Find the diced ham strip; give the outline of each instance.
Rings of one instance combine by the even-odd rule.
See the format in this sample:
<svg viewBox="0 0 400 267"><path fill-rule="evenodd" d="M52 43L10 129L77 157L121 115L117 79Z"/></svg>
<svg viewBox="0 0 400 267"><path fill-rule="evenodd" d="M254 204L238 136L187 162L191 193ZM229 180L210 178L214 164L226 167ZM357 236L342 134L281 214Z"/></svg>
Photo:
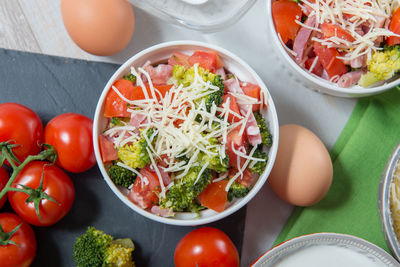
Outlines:
<svg viewBox="0 0 400 267"><path fill-rule="evenodd" d="M255 119L253 112L250 112L250 115L246 125L246 131L249 143L253 146L260 144L261 144L262 141L259 128ZM244 94L243 90L241 88L237 79L232 78L225 81L225 87L226 85L229 92L235 93ZM239 108L242 116L246 116L248 112L248 110L252 108L251 106L238 103Z"/></svg>
<svg viewBox="0 0 400 267"><path fill-rule="evenodd" d="M337 83L339 87L341 87L345 88L350 87L356 84L360 80L361 76L363 73L363 71L360 70L356 71L348 72L340 77Z"/></svg>
<svg viewBox="0 0 400 267"><path fill-rule="evenodd" d="M362 55L356 58L351 60L350 62L350 66L353 68L360 68L366 66L367 58L367 56L366 55Z"/></svg>
<svg viewBox="0 0 400 267"><path fill-rule="evenodd" d="M159 166L158 167L158 168L160 172L163 182L165 186L169 185L171 182L171 180L167 172L165 172L163 167Z"/></svg>
<svg viewBox="0 0 400 267"><path fill-rule="evenodd" d="M151 66L153 65L148 65L143 68L149 75L153 84L166 84L172 74L173 66L165 64L160 64L156 67ZM148 81L147 80L146 76L142 75L141 77L144 82Z"/></svg>
<svg viewBox="0 0 400 267"><path fill-rule="evenodd" d="M218 68L215 72L216 75L220 75L223 80L227 79L226 78L226 74L224 68L222 67L223 68Z"/></svg>
<svg viewBox="0 0 400 267"><path fill-rule="evenodd" d="M295 59L298 64L303 63L304 53L306 49L308 41L312 32L312 30L306 27L302 27L299 31L294 41L293 50L296 54L296 58ZM305 25L312 27L314 27L316 23L316 19L315 16L311 16L305 21Z"/></svg>
<svg viewBox="0 0 400 267"><path fill-rule="evenodd" d="M151 209L151 213L152 213L159 216L165 217L169 217L174 216L174 211L173 213L172 209L168 209L162 208L159 206L153 206Z"/></svg>
<svg viewBox="0 0 400 267"><path fill-rule="evenodd" d="M134 126L137 130L139 127L144 121L147 118L146 115L142 114L138 114L132 113L132 115L130 119L129 125Z"/></svg>

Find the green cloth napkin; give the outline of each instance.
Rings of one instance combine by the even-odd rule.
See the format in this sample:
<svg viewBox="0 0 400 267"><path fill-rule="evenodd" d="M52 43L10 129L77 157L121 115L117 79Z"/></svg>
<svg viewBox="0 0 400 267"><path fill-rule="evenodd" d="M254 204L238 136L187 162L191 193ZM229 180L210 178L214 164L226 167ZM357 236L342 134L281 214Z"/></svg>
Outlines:
<svg viewBox="0 0 400 267"><path fill-rule="evenodd" d="M306 234L322 232L332 232L349 234L363 238L389 251L384 239L377 202L379 183L389 157L396 144L400 141L400 91L396 88L385 93L371 97L359 99L346 126L339 137L330 154L333 163L334 173L332 185L327 195L315 206L305 208L296 207L277 239L275 245L292 238Z"/></svg>

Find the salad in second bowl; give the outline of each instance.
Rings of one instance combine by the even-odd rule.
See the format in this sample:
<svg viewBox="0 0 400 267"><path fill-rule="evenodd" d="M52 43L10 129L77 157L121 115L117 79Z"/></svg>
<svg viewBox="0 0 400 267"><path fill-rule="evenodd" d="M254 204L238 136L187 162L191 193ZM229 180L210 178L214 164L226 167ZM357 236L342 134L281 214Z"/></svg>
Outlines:
<svg viewBox="0 0 400 267"><path fill-rule="evenodd" d="M345 1L323 0L273 0L271 6L275 27L282 44L296 63L304 69L317 76L334 83L341 87L350 87L357 84L363 87L368 87L392 79L396 73L400 72L400 0L351 0Z"/></svg>
<svg viewBox="0 0 400 267"><path fill-rule="evenodd" d="M101 156L109 176L114 183L120 187L130 201L142 208L160 216L171 217L177 212L198 212L203 209L208 208L221 213L232 200L246 196L267 165L268 157L266 152L273 142L265 120L261 113L266 111L267 105L266 95L258 85L239 80L235 75L224 68L224 64L215 52L195 51L191 56L177 52L173 53L166 63L155 65L146 64L138 68L133 67L123 78L114 82L107 94L104 104L104 117L108 118L107 127L99 138Z"/></svg>

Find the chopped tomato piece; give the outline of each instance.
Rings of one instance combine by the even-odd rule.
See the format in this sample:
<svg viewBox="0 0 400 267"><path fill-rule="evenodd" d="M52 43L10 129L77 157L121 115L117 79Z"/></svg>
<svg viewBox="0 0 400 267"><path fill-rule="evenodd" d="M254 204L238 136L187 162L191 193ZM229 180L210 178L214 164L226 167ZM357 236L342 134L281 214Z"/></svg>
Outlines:
<svg viewBox="0 0 400 267"><path fill-rule="evenodd" d="M323 71L323 68L320 61L318 59L314 66L311 72L318 76L321 76ZM317 57L312 57L314 58L308 58L305 63L305 66L307 70L310 70L312 65L313 65L316 58Z"/></svg>
<svg viewBox="0 0 400 267"><path fill-rule="evenodd" d="M341 76L342 75L348 72L348 68L346 66L343 62L343 61L337 58L339 55L338 51L334 48L328 48L324 46L317 42L316 43L315 41L313 46L315 54L319 57L319 61L320 61L324 69L327 71L329 78L331 78L337 75Z"/></svg>
<svg viewBox="0 0 400 267"><path fill-rule="evenodd" d="M301 20L302 14L302 9L298 4L293 1L289 0L279 0L272 3L272 14L276 30L285 44L290 40L294 41L300 26L295 20Z"/></svg>
<svg viewBox="0 0 400 267"><path fill-rule="evenodd" d="M236 127L236 128L229 132L227 136L226 151L226 152L229 157L229 162L230 166L232 166L236 169L238 169L238 158L239 156L233 151L232 146L233 146L236 151L241 150L245 150L243 151L246 155L248 151L248 144L246 141L247 139L245 130L241 136L239 135L240 129L240 127ZM245 159L240 157L240 165L241 167L245 163Z"/></svg>
<svg viewBox="0 0 400 267"><path fill-rule="evenodd" d="M235 180L239 183L248 188L254 183L254 175L250 170L246 169L243 172L243 177L240 176Z"/></svg>
<svg viewBox="0 0 400 267"><path fill-rule="evenodd" d="M140 173L143 177L143 179L147 179L147 181L143 181L138 175L133 186L128 195L128 199L140 207L144 209L148 209L155 205L157 205L159 201L157 193L161 192L160 185L158 178L155 172L148 167L140 169Z"/></svg>
<svg viewBox="0 0 400 267"><path fill-rule="evenodd" d="M261 90L259 86L255 84L249 83L245 82L247 83L241 83L241 88L246 95L253 98L258 99L256 100L261 101L261 96L260 92ZM260 109L261 104L253 104L252 109L253 113L255 111L261 110Z"/></svg>
<svg viewBox="0 0 400 267"><path fill-rule="evenodd" d="M189 57L188 61L191 66L192 66L198 62L199 66L203 68L212 72L214 72L217 68L218 59L218 55L214 52L196 51L195 51L192 56Z"/></svg>
<svg viewBox="0 0 400 267"><path fill-rule="evenodd" d="M202 191L198 197L199 202L200 201L201 205L208 208L218 212L222 212L225 208L227 200L227 196L228 192L225 189L228 183L228 181L224 180L213 183L212 181L203 191Z"/></svg>
<svg viewBox="0 0 400 267"><path fill-rule="evenodd" d="M328 23L323 23L321 26L321 28L324 38L337 37L344 40L351 42L355 41L355 39L348 31L337 25L332 24Z"/></svg>
<svg viewBox="0 0 400 267"><path fill-rule="evenodd" d="M130 114L127 110L127 102L120 98L120 97L111 87L105 99L105 110L104 117L130 117ZM143 90L140 86L134 86L131 81L126 80L122 79L116 81L113 85L126 99L131 100L136 100L145 99L145 96ZM160 92L163 97L165 94L173 85L154 85L155 88ZM151 92L148 84L146 84L147 92L149 96L151 96ZM157 98L160 96L156 93Z"/></svg>
<svg viewBox="0 0 400 267"><path fill-rule="evenodd" d="M240 110L238 105L237 104L236 99L235 97L231 95L226 94L224 95L223 96L223 103L219 106L222 108L226 103L229 96L229 109L239 115L240 115ZM232 123L240 120L238 117L230 113L229 112L228 118L228 122ZM218 112L219 115L222 112Z"/></svg>
<svg viewBox="0 0 400 267"><path fill-rule="evenodd" d="M118 158L118 152L113 143L107 139L104 135L100 135L99 138L99 144L100 152L102 159L103 162L108 162L119 159Z"/></svg>
<svg viewBox="0 0 400 267"><path fill-rule="evenodd" d="M188 67L190 66L188 61L189 57L189 56L179 52L175 52L168 60L168 64L173 66L176 65L182 65L186 67Z"/></svg>
<svg viewBox="0 0 400 267"><path fill-rule="evenodd" d="M400 34L400 6L394 13L389 24L388 29L394 33L399 34ZM400 44L400 37L391 36L387 38L387 45L392 46L398 44Z"/></svg>

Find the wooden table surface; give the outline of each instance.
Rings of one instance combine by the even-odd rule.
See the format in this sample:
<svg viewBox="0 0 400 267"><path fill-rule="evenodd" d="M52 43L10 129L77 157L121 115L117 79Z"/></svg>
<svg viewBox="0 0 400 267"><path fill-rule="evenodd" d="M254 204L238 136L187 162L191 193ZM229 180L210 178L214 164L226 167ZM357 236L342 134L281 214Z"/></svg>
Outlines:
<svg viewBox="0 0 400 267"><path fill-rule="evenodd" d="M0 47L5 48L51 55L70 57L88 60L121 63L139 51L157 43L174 40L197 40L219 45L238 55L249 63L266 83L271 93L277 108L280 125L287 123L296 123L305 126L318 135L327 146L331 148L345 124L355 104L356 99L344 99L320 94L305 88L300 84L292 79L284 66L271 47L265 17L266 10L264 1L258 1L238 23L218 33L206 34L185 29L177 26L171 25L135 8L136 25L133 39L123 51L113 56L107 57L100 57L91 55L79 49L68 36L62 22L60 10L60 0L0 0ZM291 211L292 207L277 198L267 184L247 206L246 227L242 255L242 266L247 266L269 248L284 224ZM6 67L0 61L0 68Z"/></svg>

